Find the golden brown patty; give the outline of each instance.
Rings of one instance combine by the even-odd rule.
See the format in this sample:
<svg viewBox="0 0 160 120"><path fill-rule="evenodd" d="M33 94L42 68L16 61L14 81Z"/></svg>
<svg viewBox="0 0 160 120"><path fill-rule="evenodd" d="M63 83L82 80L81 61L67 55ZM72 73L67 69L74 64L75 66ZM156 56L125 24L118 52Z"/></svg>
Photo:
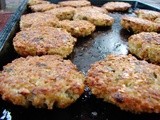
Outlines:
<svg viewBox="0 0 160 120"><path fill-rule="evenodd" d="M107 2L109 3L105 3L102 7L109 11L113 12L114 11L126 11L132 6L128 3L124 2Z"/></svg>
<svg viewBox="0 0 160 120"><path fill-rule="evenodd" d="M51 3L49 1L43 0L29 0L28 3L29 7L30 6L38 4L42 4Z"/></svg>
<svg viewBox="0 0 160 120"><path fill-rule="evenodd" d="M46 13L48 13L54 15L61 20L67 19L71 20L69 19L72 19L75 13L75 8L71 7L59 7L61 8L57 8L46 11Z"/></svg>
<svg viewBox="0 0 160 120"><path fill-rule="evenodd" d="M60 6L56 4L52 4L46 3L44 4L38 4L30 6L31 10L35 12L42 12L52 9L59 7Z"/></svg>
<svg viewBox="0 0 160 120"><path fill-rule="evenodd" d="M88 11L92 11L92 10L100 12L105 14L109 12L105 9L101 7L93 6L87 6L85 7L76 8L80 11L83 10Z"/></svg>
<svg viewBox="0 0 160 120"><path fill-rule="evenodd" d="M148 60L154 63L160 63L160 34L152 32L144 32L137 34L133 35L130 37L129 38L128 45L129 43L129 49L131 53L142 59Z"/></svg>
<svg viewBox="0 0 160 120"><path fill-rule="evenodd" d="M159 32L160 30L160 24L155 23L151 21L140 18L132 17L128 16L124 16L123 18L122 16L121 23L122 27L126 29L131 30L136 33L143 32Z"/></svg>
<svg viewBox="0 0 160 120"><path fill-rule="evenodd" d="M68 6L75 7L80 7L89 6L92 4L90 2L85 0L84 2L84 0L80 1L68 0L70 1L64 1L57 3L61 6L64 7Z"/></svg>
<svg viewBox="0 0 160 120"><path fill-rule="evenodd" d="M152 21L153 21L157 18L160 17L160 12L150 10L140 9L141 10L136 10L135 12L139 18L146 19Z"/></svg>
<svg viewBox="0 0 160 120"><path fill-rule="evenodd" d="M55 26L57 24L58 20L58 18L57 18L53 15L52 14L48 14L37 12L36 13L32 13L24 15L21 16L20 24L20 28L21 30L35 26L37 27L38 26Z"/></svg>
<svg viewBox="0 0 160 120"><path fill-rule="evenodd" d="M121 55L117 56L113 55L109 55L108 57L92 65L90 70L88 72L86 83L90 88L92 92L97 98L101 98L105 101L116 105L122 109L123 110L139 113L142 112L146 112L150 113L154 112L156 113L160 113L160 66L152 64L150 64L145 61L140 61L138 60L134 57L130 55L129 56L125 55Z"/></svg>
<svg viewBox="0 0 160 120"><path fill-rule="evenodd" d="M59 21L59 24L58 22L57 27L60 27L65 29L69 32L74 36L79 37L84 37L90 35L95 29L95 25L94 25L91 23L85 20L76 20L72 21L68 20L62 20L64 21Z"/></svg>
<svg viewBox="0 0 160 120"><path fill-rule="evenodd" d="M87 10L82 10L78 9L75 14L73 18L75 20L85 20L89 21L95 25L98 26L110 26L114 23L114 19L108 15L93 9Z"/></svg>
<svg viewBox="0 0 160 120"><path fill-rule="evenodd" d="M32 57L30 56L26 58L22 58L22 57L15 60L3 67L3 71L1 72L0 73L0 94L2 95L2 99L5 100L9 101L16 105L28 106L30 104L38 108L47 107L48 109L52 109L55 105L60 108L64 108L68 106L77 100L83 92L84 88L84 83L83 85L84 77L80 72L79 73L75 65L69 60L63 60L60 56L56 55L46 55L40 57L36 56Z"/></svg>
<svg viewBox="0 0 160 120"><path fill-rule="evenodd" d="M74 45L74 44L76 41L76 39L75 38L71 36L71 34L67 32L67 31L60 28L46 27L37 27L39 28L33 27L35 28L30 28L23 31L21 31L18 33L16 35L13 40L13 44L15 49L19 54L23 56L32 55L38 55L53 54L57 54L63 56L61 57L65 57L71 53L73 49Z"/></svg>

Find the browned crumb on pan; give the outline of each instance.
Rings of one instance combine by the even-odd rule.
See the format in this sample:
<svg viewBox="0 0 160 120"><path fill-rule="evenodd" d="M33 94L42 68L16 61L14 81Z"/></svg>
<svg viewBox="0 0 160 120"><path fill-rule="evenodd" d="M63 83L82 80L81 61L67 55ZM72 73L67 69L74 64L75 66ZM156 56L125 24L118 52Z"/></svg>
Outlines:
<svg viewBox="0 0 160 120"><path fill-rule="evenodd" d="M123 16L121 20L121 23L122 27L128 30L130 30L134 32L134 33L145 32L159 32L160 30L160 24L155 23L151 21L140 18L133 17L127 16Z"/></svg>
<svg viewBox="0 0 160 120"><path fill-rule="evenodd" d="M3 67L3 71L0 72L0 94L2 95L2 99L8 101L9 101L16 105L27 106L31 105L37 108L44 108L53 109L55 105L56 106L60 108L65 108L77 100L83 92L84 90L84 75L78 71L75 65L69 60L63 60L60 56L56 55L47 55L39 57L37 56L33 56L35 57L30 56L26 58L20 58L16 59L10 63Z"/></svg>
<svg viewBox="0 0 160 120"><path fill-rule="evenodd" d="M27 28L29 28L34 26L38 27L36 26L50 26L52 27L56 25L59 20L58 19L58 18L51 14L49 14L38 12L34 12L36 13L32 13L26 14L21 16L20 23L20 29L23 30Z"/></svg>
<svg viewBox="0 0 160 120"><path fill-rule="evenodd" d="M128 41L129 47L130 52L140 58L146 60L150 60L148 61L155 63L159 63L160 65L160 34L153 32L141 32L141 33L130 36Z"/></svg>
<svg viewBox="0 0 160 120"><path fill-rule="evenodd" d="M23 31L18 32L14 38L13 40L13 44L15 49L20 55L25 56L32 55L32 56L36 55L40 55L51 54L49 55L56 54L63 56L61 57L66 57L72 52L74 45L76 41L76 38L72 37L70 33L69 33L65 30L60 28L46 27L32 27L34 28L29 28Z"/></svg>
<svg viewBox="0 0 160 120"><path fill-rule="evenodd" d="M57 25L57 27L63 28L65 29L73 35L73 36L78 37L84 37L89 35L94 32L95 28L95 27L96 26L91 23L85 20L72 20L74 21L66 20L62 20L64 21L59 21Z"/></svg>
<svg viewBox="0 0 160 120"><path fill-rule="evenodd" d="M48 13L54 15L61 20L68 19L70 19L68 20L72 19L75 13L75 11L76 9L72 7L59 7L61 8L57 8L46 11L45 13Z"/></svg>
<svg viewBox="0 0 160 120"><path fill-rule="evenodd" d="M67 7L68 6L77 8L78 7L90 6L91 4L89 1L85 0L79 1L81 0L78 1L71 0L67 1L62 1L58 3L59 5L63 7Z"/></svg>
<svg viewBox="0 0 160 120"><path fill-rule="evenodd" d="M59 7L59 5L51 3L46 3L42 4L38 4L30 6L30 9L34 12L45 12L45 11Z"/></svg>
<svg viewBox="0 0 160 120"><path fill-rule="evenodd" d="M130 55L110 55L105 58L105 59L100 61L93 64L88 72L87 78L86 79L86 83L90 88L92 92L97 98L101 98L105 101L116 105L122 109L128 111L136 113L140 113L144 112L151 113L160 113L160 66L148 63L149 62L137 60L136 58Z"/></svg>
<svg viewBox="0 0 160 120"><path fill-rule="evenodd" d="M117 11L126 11L132 6L128 3L124 2L109 2L105 3L102 7L106 9L108 11L112 11L110 12Z"/></svg>
<svg viewBox="0 0 160 120"><path fill-rule="evenodd" d="M160 12L156 11L143 9L140 9L135 11L136 15L140 18L145 19L152 21L153 21L157 18L160 17Z"/></svg>

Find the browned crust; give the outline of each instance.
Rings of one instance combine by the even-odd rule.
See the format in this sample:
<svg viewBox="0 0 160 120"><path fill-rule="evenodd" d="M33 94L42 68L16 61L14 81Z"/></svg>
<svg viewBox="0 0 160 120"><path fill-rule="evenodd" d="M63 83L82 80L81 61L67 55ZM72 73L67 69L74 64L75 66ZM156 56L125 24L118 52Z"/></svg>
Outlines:
<svg viewBox="0 0 160 120"><path fill-rule="evenodd" d="M58 3L59 5L63 7L67 7L68 6L77 8L78 7L82 7L89 6L92 4L88 1L86 0L78 1L70 0L68 1L63 1Z"/></svg>
<svg viewBox="0 0 160 120"><path fill-rule="evenodd" d="M76 20L72 21L68 20L62 20L64 21L59 21L57 25L57 27L63 28L67 30L69 32L74 36L79 37L84 37L90 35L95 29L95 25L94 25L91 23L85 20Z"/></svg>
<svg viewBox="0 0 160 120"><path fill-rule="evenodd" d="M159 32L160 30L160 24L155 23L151 21L140 18L133 17L127 16L123 16L121 20L121 23L122 27L126 29L131 30L136 33L143 32Z"/></svg>
<svg viewBox="0 0 160 120"><path fill-rule="evenodd" d="M26 58L19 58L15 60L3 67L3 70L4 71L0 72L0 94L2 95L2 99L5 100L9 101L16 105L18 105L27 106L31 104L37 108L47 107L48 109L52 109L55 105L60 108L64 108L68 106L77 100L83 92L84 90L84 85L83 83L84 79L84 75L83 75L79 72L78 71L75 65L72 64L70 60L63 60L60 56L56 55L47 55L39 57L37 56L32 57L30 56Z"/></svg>
<svg viewBox="0 0 160 120"><path fill-rule="evenodd" d="M67 32L67 31L60 28L46 27L33 27L35 28L30 28L23 31L21 31L18 33L16 35L13 40L13 44L15 49L19 54L23 56L32 55L32 56L37 55L53 54L57 54L63 56L61 57L65 57L71 53L73 49L76 39L75 38L71 36L71 34Z"/></svg>
<svg viewBox="0 0 160 120"><path fill-rule="evenodd" d="M56 25L58 21L59 21L57 17L54 16L56 15L42 13L38 12L34 13L32 13L26 14L21 16L20 23L20 29L23 30L27 28L28 28L35 26L33 27L37 26L35 27L40 26L50 26L52 27Z"/></svg>
<svg viewBox="0 0 160 120"><path fill-rule="evenodd" d="M116 11L126 11L132 6L128 3L124 2L107 2L109 3L105 3L102 7L106 9L106 10L111 12Z"/></svg>
<svg viewBox="0 0 160 120"><path fill-rule="evenodd" d="M86 79L86 83L90 88L92 92L96 97L105 99L104 100L104 101L109 102L116 105L122 109L123 110L130 111L135 113L139 113L144 112L151 113L155 112L156 113L160 113L160 81L160 66L147 63L146 61L140 61L138 60L134 57L130 55L129 56L125 55L109 55L108 57L92 65L89 71Z"/></svg>
<svg viewBox="0 0 160 120"><path fill-rule="evenodd" d="M160 63L160 34L152 32L144 32L137 34L133 35L130 37L129 38L128 45L129 43L129 49L131 53L142 59L149 60L150 62L157 63L157 64Z"/></svg>
<svg viewBox="0 0 160 120"><path fill-rule="evenodd" d="M148 20L153 21L157 18L160 17L160 12L150 10L140 9L141 10L136 10L135 12L138 17L143 19L147 19Z"/></svg>
<svg viewBox="0 0 160 120"><path fill-rule="evenodd" d="M47 3L43 3L45 4L38 4L30 6L30 9L34 12L45 12L45 11L59 7L59 5L55 4L51 3L53 4L49 3L51 4Z"/></svg>

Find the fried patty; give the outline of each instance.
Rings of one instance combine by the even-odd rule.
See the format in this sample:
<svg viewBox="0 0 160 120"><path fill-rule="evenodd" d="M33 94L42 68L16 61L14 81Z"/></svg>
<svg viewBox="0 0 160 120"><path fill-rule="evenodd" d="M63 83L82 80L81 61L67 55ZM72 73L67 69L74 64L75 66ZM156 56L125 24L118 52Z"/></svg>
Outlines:
<svg viewBox="0 0 160 120"><path fill-rule="evenodd" d="M130 55L110 55L105 58L105 59L100 61L93 64L88 72L87 78L86 79L86 83L90 88L92 92L97 98L101 98L105 101L116 105L122 109L123 110L130 111L135 113L139 113L144 112L151 113L155 112L156 113L160 113L160 66L148 63L149 62L137 60L136 58Z"/></svg>
<svg viewBox="0 0 160 120"><path fill-rule="evenodd" d="M32 55L32 56L36 55L40 55L51 54L49 55L55 54L62 55L60 56L65 57L67 56L72 52L74 45L76 41L76 38L72 37L70 33L69 33L65 30L60 28L46 27L36 27L32 28L29 28L16 34L16 35L13 40L13 44L15 49L21 56L25 56Z"/></svg>
<svg viewBox="0 0 160 120"><path fill-rule="evenodd" d="M71 7L59 7L61 8L57 8L46 11L45 13L48 13L54 15L61 20L70 19L68 20L72 19L75 13L75 8Z"/></svg>
<svg viewBox="0 0 160 120"><path fill-rule="evenodd" d="M141 32L141 33L133 35L131 37L130 36L128 41L129 47L129 49L131 53L142 59L149 60L151 62L156 63L160 63L160 34L153 32Z"/></svg>
<svg viewBox="0 0 160 120"><path fill-rule="evenodd" d="M116 11L126 11L132 6L128 3L124 2L108 2L106 3L102 6L102 7L106 9L106 10L111 12Z"/></svg>
<svg viewBox="0 0 160 120"><path fill-rule="evenodd" d="M92 4L90 2L86 0L84 1L85 0L79 1L70 0L68 1L63 1L58 3L59 5L63 7L67 7L68 6L77 8L78 7L90 6Z"/></svg>
<svg viewBox="0 0 160 120"><path fill-rule="evenodd" d="M9 101L16 105L27 106L31 105L36 107L37 108L44 108L53 109L54 105L60 108L64 108L68 106L77 100L83 92L84 88L84 75L79 72L78 71L75 65L69 60L63 60L60 56L56 55L46 55L44 56L39 57L37 56L33 56L35 57L30 56L26 58L22 58L22 57L15 60L3 67L3 71L0 72L0 94L2 95L2 99L8 101Z"/></svg>
<svg viewBox="0 0 160 120"><path fill-rule="evenodd" d="M141 10L136 10L135 12L138 17L143 19L147 19L148 20L153 21L157 18L160 17L160 12L150 10L140 9Z"/></svg>
<svg viewBox="0 0 160 120"><path fill-rule="evenodd" d="M81 11L81 10L90 11L94 10L95 11L101 12L105 14L109 13L108 12L107 10L101 7L93 6L87 6L85 7L84 7L76 8Z"/></svg>
<svg viewBox="0 0 160 120"><path fill-rule="evenodd" d="M76 20L72 21L68 20L62 20L64 21L59 21L59 24L58 22L57 27L63 28L65 29L73 35L73 36L78 37L84 37L90 35L95 29L95 25L94 25L91 23L85 20Z"/></svg>
<svg viewBox="0 0 160 120"><path fill-rule="evenodd" d="M58 19L58 18L51 14L47 14L38 12L34 13L32 13L26 14L21 16L20 23L20 29L23 30L27 28L29 28L34 26L38 27L36 26L55 26L59 20Z"/></svg>
<svg viewBox="0 0 160 120"><path fill-rule="evenodd" d="M108 15L103 13L96 10L91 9L89 10L77 10L73 18L75 20L85 20L89 21L95 25L98 26L110 26L114 23L114 19Z"/></svg>
<svg viewBox="0 0 160 120"><path fill-rule="evenodd" d="M45 12L45 11L59 7L59 5L55 4L43 3L45 4L38 4L30 6L31 10L34 12Z"/></svg>
<svg viewBox="0 0 160 120"><path fill-rule="evenodd" d="M28 0L28 5L30 6L38 4L42 4L51 3L49 1L43 0Z"/></svg>
<svg viewBox="0 0 160 120"><path fill-rule="evenodd" d="M134 33L145 32L159 32L160 30L160 24L155 23L151 21L140 18L133 17L127 16L123 16L121 20L121 24L123 28L133 31Z"/></svg>

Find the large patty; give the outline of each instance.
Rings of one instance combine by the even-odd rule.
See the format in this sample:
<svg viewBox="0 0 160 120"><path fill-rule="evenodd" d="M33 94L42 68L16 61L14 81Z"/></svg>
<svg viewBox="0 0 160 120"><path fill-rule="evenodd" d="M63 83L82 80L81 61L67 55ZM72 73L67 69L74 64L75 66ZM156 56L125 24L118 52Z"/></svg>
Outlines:
<svg viewBox="0 0 160 120"><path fill-rule="evenodd" d="M156 113L160 113L160 66L151 64L145 61L141 61L130 55L118 55L120 56L113 55L109 55L108 57L103 60L100 61L93 64L88 72L86 83L90 88L93 94L99 98L103 98L105 102L109 102L116 105L122 109L123 110L139 113L142 112L146 112L150 113L154 112Z"/></svg>
<svg viewBox="0 0 160 120"><path fill-rule="evenodd" d="M79 73L75 65L72 64L70 60L63 60L60 56L56 55L47 55L42 57L34 56L35 57L30 56L26 58L19 58L15 60L7 65L3 67L3 71L1 72L0 73L0 94L2 95L2 99L4 100L11 101L13 104L18 105L27 106L31 104L32 105L38 108L47 107L48 109L52 109L54 105L55 105L60 108L64 108L68 106L77 100L83 92L84 88L84 83L83 85L84 77L80 72Z"/></svg>

